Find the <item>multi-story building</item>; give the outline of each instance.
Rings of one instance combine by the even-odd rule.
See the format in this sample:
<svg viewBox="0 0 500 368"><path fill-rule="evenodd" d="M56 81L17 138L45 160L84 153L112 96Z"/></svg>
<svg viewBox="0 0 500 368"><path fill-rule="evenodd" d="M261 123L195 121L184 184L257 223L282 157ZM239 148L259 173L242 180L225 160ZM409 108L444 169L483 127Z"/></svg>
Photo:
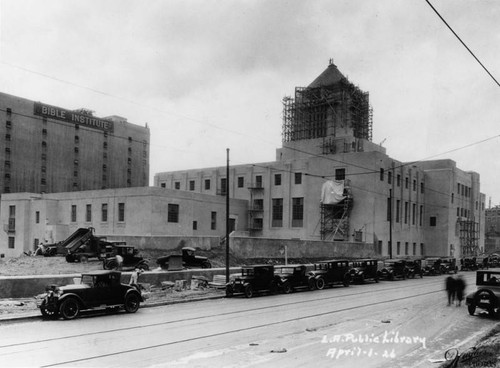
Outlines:
<svg viewBox="0 0 500 368"><path fill-rule="evenodd" d="M154 185L165 188L224 196L228 187L230 197L249 200L247 232L248 236L269 238L366 242L376 244L381 255L398 256L415 255L458 256L479 251L484 233L484 197L479 190L479 174L459 170L452 160L411 163L402 163L388 156L384 147L372 143L372 110L369 104L369 96L344 77L334 64L330 63L327 69L307 87L296 87L295 96L283 98L282 148L277 149L276 161L233 166L228 179L224 167L159 173L155 174ZM337 198L331 201L333 191Z"/></svg>
<svg viewBox="0 0 500 368"><path fill-rule="evenodd" d="M39 193L49 193L127 187L147 186L149 182L149 152L150 132L147 126L143 127L130 123L124 118L117 116L102 118L95 117L92 111L86 109L70 110L6 94L0 93L0 183L0 193L28 192Z"/></svg>
<svg viewBox="0 0 500 368"><path fill-rule="evenodd" d="M485 235L485 253L500 252L500 206L496 206L491 208L486 209L485 214L485 228L486 226Z"/></svg>

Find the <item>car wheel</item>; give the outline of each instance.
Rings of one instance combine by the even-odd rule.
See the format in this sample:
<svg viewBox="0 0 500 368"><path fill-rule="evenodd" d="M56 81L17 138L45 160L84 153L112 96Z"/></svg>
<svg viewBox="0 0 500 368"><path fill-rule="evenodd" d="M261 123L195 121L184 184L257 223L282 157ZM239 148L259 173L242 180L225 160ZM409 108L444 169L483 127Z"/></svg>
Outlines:
<svg viewBox="0 0 500 368"><path fill-rule="evenodd" d="M471 304L469 305L468 306L468 311L470 315L474 315L476 308L475 304Z"/></svg>
<svg viewBox="0 0 500 368"><path fill-rule="evenodd" d="M87 263L88 261L88 257L84 255L78 257L79 261L79 262L83 263Z"/></svg>
<svg viewBox="0 0 500 368"><path fill-rule="evenodd" d="M104 269L108 270L112 270L117 268L118 265L116 261L114 260L110 260L112 261L104 262Z"/></svg>
<svg viewBox="0 0 500 368"><path fill-rule="evenodd" d="M234 293L233 287L231 285L227 285L229 286L226 286L226 291L225 289L226 297L232 297Z"/></svg>
<svg viewBox="0 0 500 368"><path fill-rule="evenodd" d="M207 261L204 261L201 265L202 268L212 268L211 263Z"/></svg>
<svg viewBox="0 0 500 368"><path fill-rule="evenodd" d="M61 304L60 303L59 311L60 315L66 320L70 320L75 318L79 316L80 311L80 307L79 303L76 299L72 298L68 298L64 300L63 300Z"/></svg>
<svg viewBox="0 0 500 368"><path fill-rule="evenodd" d="M68 255L65 256L66 261L69 263L73 263L75 260L73 256L73 255L68 254Z"/></svg>
<svg viewBox="0 0 500 368"><path fill-rule="evenodd" d="M316 279L316 289L320 290L324 289L325 285L325 281L322 277L318 277L320 278Z"/></svg>
<svg viewBox="0 0 500 368"><path fill-rule="evenodd" d="M254 293L252 286L249 284L247 284L244 289L244 291L245 297L250 298L252 298Z"/></svg>
<svg viewBox="0 0 500 368"><path fill-rule="evenodd" d="M149 271L150 268L148 264L144 262L145 263L141 263L138 267L140 269L144 271Z"/></svg>
<svg viewBox="0 0 500 368"><path fill-rule="evenodd" d="M134 292L133 292L126 294L124 304L124 308L127 313L134 313L139 309L140 305L140 298L138 294Z"/></svg>
<svg viewBox="0 0 500 368"><path fill-rule="evenodd" d="M53 319L57 318L58 316L58 311L55 305L49 305L44 301L43 301L40 307L41 313L44 318Z"/></svg>
<svg viewBox="0 0 500 368"><path fill-rule="evenodd" d="M286 281L282 286L284 294L288 294L292 292L292 288L290 282Z"/></svg>
<svg viewBox="0 0 500 368"><path fill-rule="evenodd" d="M309 278L308 281L308 288L310 291L314 291L316 288L316 283L314 278Z"/></svg>

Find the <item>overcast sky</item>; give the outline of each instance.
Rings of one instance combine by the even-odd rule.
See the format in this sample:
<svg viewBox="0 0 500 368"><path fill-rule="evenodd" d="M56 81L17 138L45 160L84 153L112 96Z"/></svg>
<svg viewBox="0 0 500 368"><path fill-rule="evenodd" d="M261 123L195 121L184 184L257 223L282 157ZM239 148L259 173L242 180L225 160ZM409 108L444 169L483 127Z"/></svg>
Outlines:
<svg viewBox="0 0 500 368"><path fill-rule="evenodd" d="M0 0L0 91L68 109L85 107L94 111L96 116L120 115L137 125L148 124L151 130L151 180L157 172L226 165L226 148L230 148L231 164L275 161L275 148L281 147L282 97L293 95L296 86L308 86L327 66L332 57L340 71L363 90L369 92L373 110L373 142L384 144L390 157L402 161L447 158L454 159L461 170L478 172L481 176L481 190L494 205L500 204L500 88L465 49L424 0L293 0L289 1L189 0L138 1L120 0ZM430 0L434 6L492 74L500 82L500 2L495 0Z"/></svg>

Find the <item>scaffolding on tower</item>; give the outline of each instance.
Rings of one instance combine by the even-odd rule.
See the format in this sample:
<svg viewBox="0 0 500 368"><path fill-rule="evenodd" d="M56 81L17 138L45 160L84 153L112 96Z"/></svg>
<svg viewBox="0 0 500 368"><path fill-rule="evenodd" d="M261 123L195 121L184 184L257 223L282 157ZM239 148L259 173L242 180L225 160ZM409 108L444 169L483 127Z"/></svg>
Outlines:
<svg viewBox="0 0 500 368"><path fill-rule="evenodd" d="M480 252L479 243L479 224L471 219L463 218L458 218L457 223L459 234L461 253L462 257L473 257L478 256Z"/></svg>

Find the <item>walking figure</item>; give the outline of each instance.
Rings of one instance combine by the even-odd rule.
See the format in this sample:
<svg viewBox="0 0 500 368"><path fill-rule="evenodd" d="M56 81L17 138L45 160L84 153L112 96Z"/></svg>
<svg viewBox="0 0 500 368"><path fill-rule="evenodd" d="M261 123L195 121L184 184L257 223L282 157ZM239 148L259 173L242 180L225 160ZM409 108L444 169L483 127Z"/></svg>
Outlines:
<svg viewBox="0 0 500 368"><path fill-rule="evenodd" d="M445 284L447 293L448 301L448 306L450 306L455 301L456 289L456 281L452 276L448 276L446 279Z"/></svg>
<svg viewBox="0 0 500 368"><path fill-rule="evenodd" d="M458 275L457 279L455 281L456 294L457 302L457 306L460 306L463 299L464 291L466 287L466 285L465 281L462 276L463 275Z"/></svg>

